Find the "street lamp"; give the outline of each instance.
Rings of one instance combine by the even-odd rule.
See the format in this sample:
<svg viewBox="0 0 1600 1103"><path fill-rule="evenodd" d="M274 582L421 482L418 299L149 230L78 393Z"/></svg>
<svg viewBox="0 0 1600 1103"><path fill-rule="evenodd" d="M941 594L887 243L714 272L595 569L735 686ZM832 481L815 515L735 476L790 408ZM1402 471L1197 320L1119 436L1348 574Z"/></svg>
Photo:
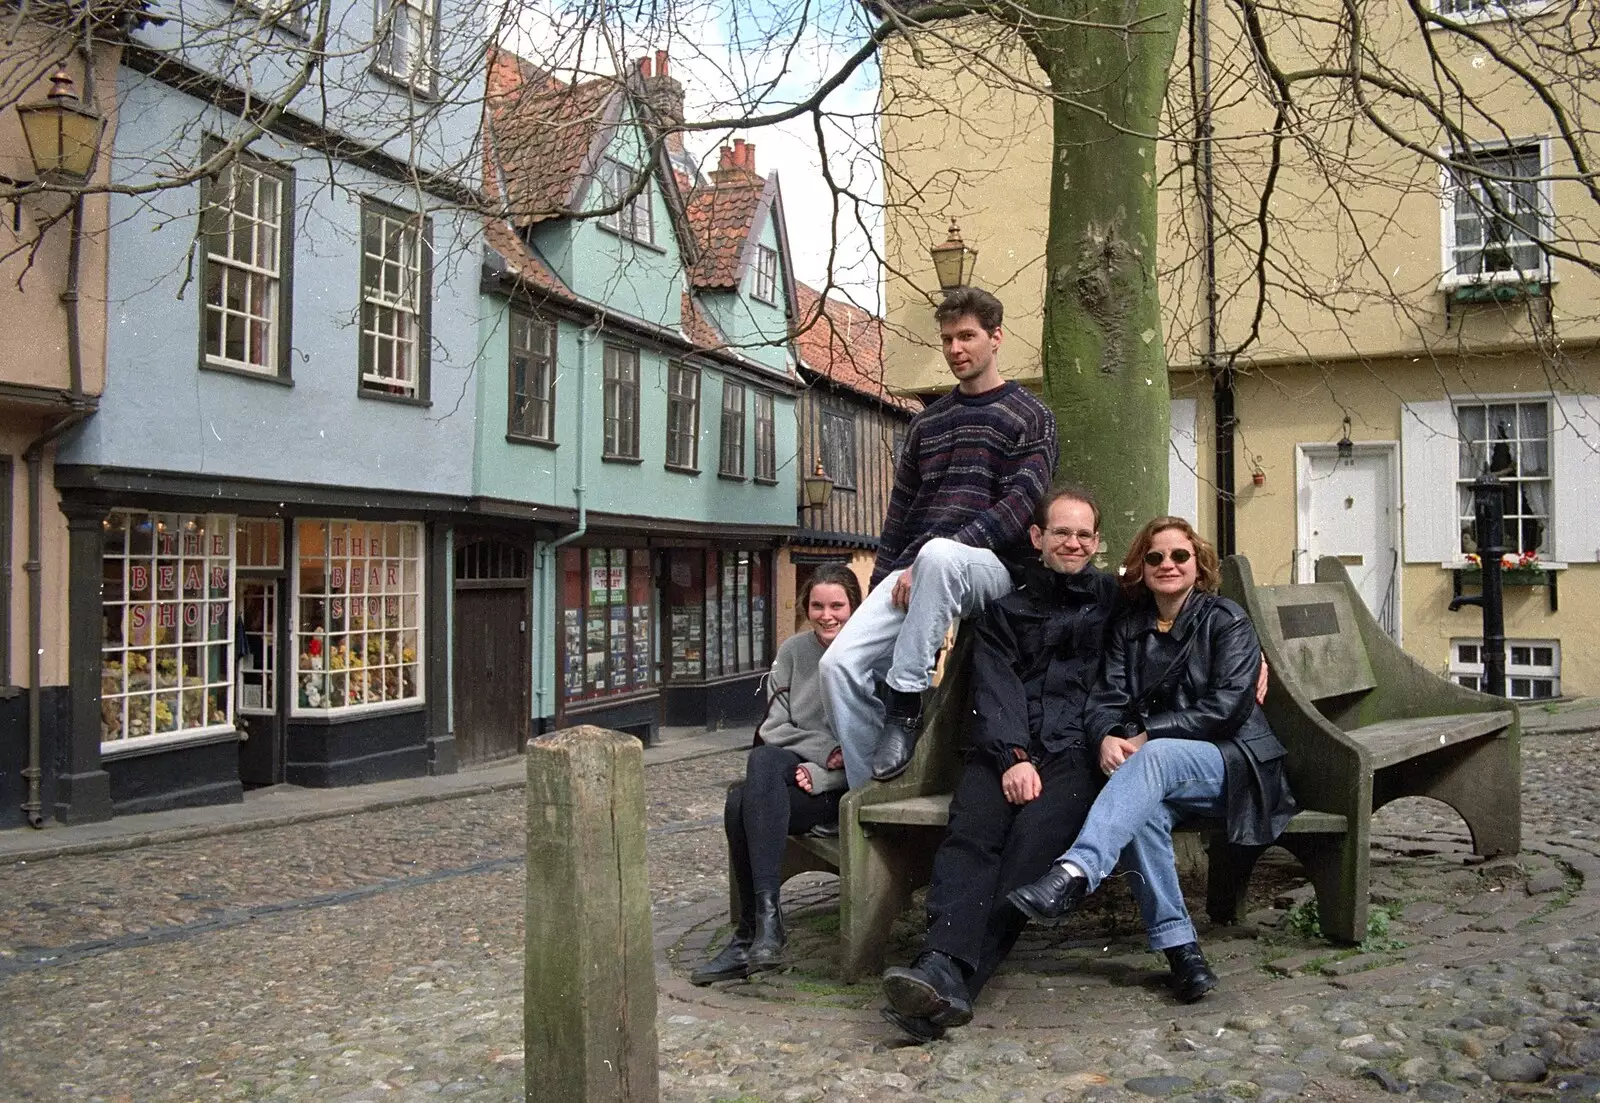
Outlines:
<svg viewBox="0 0 1600 1103"><path fill-rule="evenodd" d="M44 102L20 105L16 108L38 178L47 181L80 184L87 180L93 169L105 123L104 117L97 111L81 102L75 92L73 80L65 70L58 70L52 78L51 89Z"/></svg>
<svg viewBox="0 0 1600 1103"><path fill-rule="evenodd" d="M827 507L835 481L828 476L821 461L817 460L813 474L802 479L806 508L820 510Z"/></svg>
<svg viewBox="0 0 1600 1103"><path fill-rule="evenodd" d="M930 251L939 285L942 290L948 291L968 285L972 277L978 252L963 243L956 220L952 218L949 229L949 237L944 243L931 247Z"/></svg>

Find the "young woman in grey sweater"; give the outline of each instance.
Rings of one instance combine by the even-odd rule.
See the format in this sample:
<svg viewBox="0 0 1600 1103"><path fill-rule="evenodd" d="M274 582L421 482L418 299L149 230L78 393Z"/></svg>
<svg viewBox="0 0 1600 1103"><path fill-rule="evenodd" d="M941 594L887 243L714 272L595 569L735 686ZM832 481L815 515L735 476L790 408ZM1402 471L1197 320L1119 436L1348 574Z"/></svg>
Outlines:
<svg viewBox="0 0 1600 1103"><path fill-rule="evenodd" d="M812 629L795 635L779 647L768 681L768 711L759 729L759 741L747 758L745 783L729 790L725 808L725 826L732 869L741 899L741 916L733 938L722 951L691 974L691 982L700 985L741 977L781 964L786 940L780 913L781 863L787 836L835 822L846 785L840 746L827 720L817 663L860 602L860 587L854 573L840 563L819 566L799 595Z"/></svg>

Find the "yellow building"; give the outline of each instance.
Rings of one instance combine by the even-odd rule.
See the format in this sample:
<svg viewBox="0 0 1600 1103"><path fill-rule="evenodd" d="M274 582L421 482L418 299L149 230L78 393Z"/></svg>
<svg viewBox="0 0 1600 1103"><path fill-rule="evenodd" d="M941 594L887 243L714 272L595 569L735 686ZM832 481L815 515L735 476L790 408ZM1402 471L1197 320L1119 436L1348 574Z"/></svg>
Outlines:
<svg viewBox="0 0 1600 1103"><path fill-rule="evenodd" d="M1343 556L1374 612L1420 661L1469 685L1481 670L1479 611L1448 609L1456 585L1473 593L1470 483L1486 463L1509 482L1507 543L1537 565L1507 577L1508 689L1516 697L1600 693L1600 654L1581 643L1600 613L1600 290L1584 259L1600 260L1590 224L1600 213L1574 152L1588 154L1583 81L1554 66L1532 85L1498 58L1557 58L1561 24L1539 3L1438 0L1463 29L1437 22L1421 32L1407 7L1360 4L1368 67L1410 98L1367 87L1359 104L1341 79L1300 83L1274 171L1270 86L1239 35L1235 9L1195 9L1211 33L1204 70L1186 38L1178 47L1161 158L1161 291L1172 400L1171 509L1250 558L1262 583L1308 580L1315 556ZM1007 304L1005 372L1029 385L1041 384L1040 338L1052 148L1051 103L1032 89L1046 82L1025 48L988 24L969 23L885 53L883 89L888 261L886 376L896 391L930 393L949 386L928 307L935 285L928 253L953 217L978 255L976 280ZM1284 73L1344 64L1338 19L1293 27L1281 16L1266 36ZM1266 301L1258 310L1259 199L1268 181ZM1464 148L1487 175L1462 178L1431 158ZM1424 111L1429 94L1463 130L1454 139ZM1214 105L1210 148L1195 140L1205 101ZM1210 151L1211 215L1208 235L1204 162ZM1231 400L1233 437L1216 429ZM1059 472L1094 485L1094 472Z"/></svg>

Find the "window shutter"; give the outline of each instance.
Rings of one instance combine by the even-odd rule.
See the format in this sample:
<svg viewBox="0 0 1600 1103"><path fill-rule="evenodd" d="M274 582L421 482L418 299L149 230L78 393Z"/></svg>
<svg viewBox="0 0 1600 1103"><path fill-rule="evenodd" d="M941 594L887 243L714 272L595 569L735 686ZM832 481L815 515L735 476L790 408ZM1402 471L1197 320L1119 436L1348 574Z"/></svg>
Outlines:
<svg viewBox="0 0 1600 1103"><path fill-rule="evenodd" d="M1554 559L1561 562L1588 563L1600 561L1600 510L1595 507L1595 488L1600 485L1600 397L1564 395L1556 397L1552 430L1554 491L1553 495Z"/></svg>
<svg viewBox="0 0 1600 1103"><path fill-rule="evenodd" d="M1407 563L1436 563L1457 559L1459 552L1456 509L1456 477L1459 464L1459 437L1452 403L1448 400L1402 403L1401 424L1404 555Z"/></svg>
<svg viewBox="0 0 1600 1103"><path fill-rule="evenodd" d="M1198 526L1199 485L1198 473L1198 445L1196 431L1197 404L1195 399L1172 399L1170 405L1169 492L1168 513L1185 519Z"/></svg>

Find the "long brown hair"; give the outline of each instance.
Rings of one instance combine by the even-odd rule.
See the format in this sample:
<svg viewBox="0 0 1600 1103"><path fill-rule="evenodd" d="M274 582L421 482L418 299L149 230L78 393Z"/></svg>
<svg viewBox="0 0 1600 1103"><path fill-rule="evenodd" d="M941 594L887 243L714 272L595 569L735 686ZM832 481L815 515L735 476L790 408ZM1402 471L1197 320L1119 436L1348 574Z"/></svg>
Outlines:
<svg viewBox="0 0 1600 1103"><path fill-rule="evenodd" d="M1144 556L1151 548L1155 534L1174 528L1181 531L1194 548L1197 573L1196 589L1202 592L1215 593L1220 585L1220 563L1215 548L1196 531L1187 520L1176 516L1159 516L1146 523L1135 537L1124 560L1120 584L1126 597L1133 603L1150 596L1143 580Z"/></svg>

